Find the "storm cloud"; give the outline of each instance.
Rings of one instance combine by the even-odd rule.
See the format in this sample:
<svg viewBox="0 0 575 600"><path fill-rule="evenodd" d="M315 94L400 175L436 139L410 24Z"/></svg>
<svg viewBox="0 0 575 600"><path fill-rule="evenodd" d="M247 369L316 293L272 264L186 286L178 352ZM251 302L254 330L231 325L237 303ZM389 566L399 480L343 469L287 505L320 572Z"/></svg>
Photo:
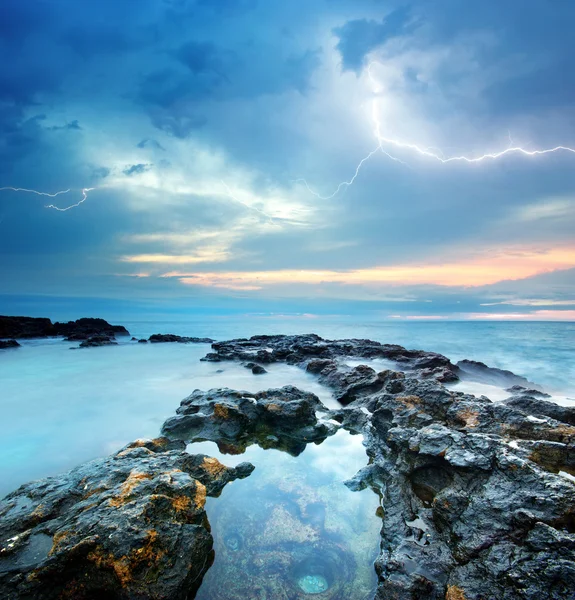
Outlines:
<svg viewBox="0 0 575 600"><path fill-rule="evenodd" d="M297 0L293 2L246 0L156 0L70 3L66 0L5 0L0 7L0 119L0 189L0 234L0 291L7 303L20 295L166 299L191 302L237 301L300 307L308 300L376 305L400 315L534 314L539 310L570 311L575 307L575 153L564 150L534 157L516 152L478 162L444 161L451 157L474 158L520 146L526 150L575 146L575 127L572 116L575 81L569 61L575 45L571 30L575 8L569 1L528 0L520 7L491 0L463 7L456 1ZM57 211L78 203L89 188L87 200L71 210ZM9 188L40 191L53 197Z"/></svg>

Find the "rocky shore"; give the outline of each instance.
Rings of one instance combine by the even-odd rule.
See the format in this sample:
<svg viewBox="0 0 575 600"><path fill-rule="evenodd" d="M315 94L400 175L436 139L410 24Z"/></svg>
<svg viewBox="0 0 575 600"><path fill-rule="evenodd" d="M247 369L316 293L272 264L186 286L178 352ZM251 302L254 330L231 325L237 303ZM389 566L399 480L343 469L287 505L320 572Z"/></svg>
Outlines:
<svg viewBox="0 0 575 600"><path fill-rule="evenodd" d="M364 438L367 465L345 484L352 490L371 489L380 498L381 550L375 564L378 580L376 599L516 600L571 599L575 585L575 409L549 403L543 390L522 377L467 360L454 365L442 355L364 340L325 340L315 335L293 336L261 336L212 344L212 351L203 360L215 362L234 361L253 368L283 361L306 370L331 389L341 408L329 410L314 395L291 386L254 393L225 389L195 390L163 425L161 439L135 442L109 458L96 460L63 475L22 486L0 502L0 597L58 599L62 598L167 599L192 598L212 560L212 540L204 508L206 495L217 496L227 482L250 475L253 466L244 463L231 470L213 458L185 453L186 444L208 440L216 443L221 453L240 454L251 444L299 455L309 443L318 444L341 429ZM509 397L502 403L452 390L444 384L463 379L495 383L509 390ZM337 584L313 592L321 600L340 598ZM276 598L263 575L258 581L258 598Z"/></svg>
<svg viewBox="0 0 575 600"><path fill-rule="evenodd" d="M129 332L124 326L111 324L100 318L83 318L65 323L53 322L47 318L0 316L0 349L16 348L20 346L17 339L32 339L37 338L60 337L69 342L81 342L77 348L84 348L117 345L116 336L130 336ZM153 334L147 339L141 339L131 338L131 341L142 343L193 343L210 344L215 341L210 338L192 337L169 334Z"/></svg>

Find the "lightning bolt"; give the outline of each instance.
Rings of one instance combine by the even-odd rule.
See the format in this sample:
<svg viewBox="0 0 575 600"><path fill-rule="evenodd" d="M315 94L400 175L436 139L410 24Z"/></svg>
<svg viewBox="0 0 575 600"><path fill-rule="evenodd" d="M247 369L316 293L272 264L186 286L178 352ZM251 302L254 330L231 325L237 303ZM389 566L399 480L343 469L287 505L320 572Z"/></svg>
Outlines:
<svg viewBox="0 0 575 600"><path fill-rule="evenodd" d="M79 206L87 200L89 192L90 192L97 188L82 188L82 195L83 195L82 199L78 202L69 206L63 208L56 206L52 204L44 206L46 208L53 209L61 212L65 212L71 209Z"/></svg>
<svg viewBox="0 0 575 600"><path fill-rule="evenodd" d="M54 193L44 192L32 189L11 187L1 187L0 191L9 191L31 193L39 196L43 196L53 198L70 193L73 190L69 189L60 191ZM53 204L46 205L45 208L52 209L62 212L64 212L81 205L87 200L89 192L90 192L97 188L84 188L81 190L83 198L78 202L66 207L59 207Z"/></svg>
<svg viewBox="0 0 575 600"><path fill-rule="evenodd" d="M378 153L382 154L393 161L406 165L403 161L389 153L386 148L392 147L410 151L421 156L433 159L442 164L446 164L454 162L461 162L472 164L488 160L496 160L511 154L517 154L530 157L534 157L559 152L565 152L575 154L575 148L559 145L551 148L531 150L515 145L508 131L509 146L503 150L495 152L491 152L476 156L462 155L446 156L441 149L433 147L423 147L417 144L387 137L382 134L381 123L378 114L378 108L377 97L372 100L371 118L374 126L373 133L378 145L360 160L351 179L341 182L333 193L324 196L312 189L306 180L302 178L291 181L303 184L311 194L323 200L328 200L333 198L343 190L353 185L365 163ZM381 87L373 75L372 68L377 63L373 62L368 65L367 74L373 86L373 94L381 92Z"/></svg>

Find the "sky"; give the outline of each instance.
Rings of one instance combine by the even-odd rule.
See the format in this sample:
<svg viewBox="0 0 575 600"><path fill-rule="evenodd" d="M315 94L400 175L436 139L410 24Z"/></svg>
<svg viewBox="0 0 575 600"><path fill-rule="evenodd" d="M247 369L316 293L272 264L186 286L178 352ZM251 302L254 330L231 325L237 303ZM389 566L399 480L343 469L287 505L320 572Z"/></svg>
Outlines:
<svg viewBox="0 0 575 600"><path fill-rule="evenodd" d="M0 272L0 312L60 300L148 303L187 308L334 312L374 309L389 319L440 319L575 320L575 102L574 39L575 5L571 0L542 0L465 2L453 0L136 0L3 0L0 6Z"/></svg>

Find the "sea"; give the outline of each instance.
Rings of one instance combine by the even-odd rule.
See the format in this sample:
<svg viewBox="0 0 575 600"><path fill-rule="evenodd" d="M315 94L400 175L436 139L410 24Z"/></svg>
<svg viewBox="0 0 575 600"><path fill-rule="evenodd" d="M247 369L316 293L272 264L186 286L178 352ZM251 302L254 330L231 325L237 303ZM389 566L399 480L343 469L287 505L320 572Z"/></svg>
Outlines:
<svg viewBox="0 0 575 600"><path fill-rule="evenodd" d="M118 346L71 350L78 344L56 339L24 340L21 348L0 351L0 497L27 481L63 472L84 461L110 454L135 439L158 436L163 422L175 412L181 400L194 390L227 387L253 392L290 384L314 393L328 406L336 406L331 393L317 382L314 377L293 366L283 364L271 365L266 375L256 376L239 364L201 362L200 358L211 350L208 344L138 344L129 337L118 337ZM261 315L204 316L168 321L141 318L132 322L112 322L126 326L133 337L140 338L156 333L170 333L223 340L260 334L316 333L328 339L364 338L442 353L454 361L466 358L481 361L491 366L510 370L542 386L558 403L575 406L575 323L541 322L471 322L467 321L393 322L357 316ZM465 383L456 388L498 401L509 395L493 386Z"/></svg>

